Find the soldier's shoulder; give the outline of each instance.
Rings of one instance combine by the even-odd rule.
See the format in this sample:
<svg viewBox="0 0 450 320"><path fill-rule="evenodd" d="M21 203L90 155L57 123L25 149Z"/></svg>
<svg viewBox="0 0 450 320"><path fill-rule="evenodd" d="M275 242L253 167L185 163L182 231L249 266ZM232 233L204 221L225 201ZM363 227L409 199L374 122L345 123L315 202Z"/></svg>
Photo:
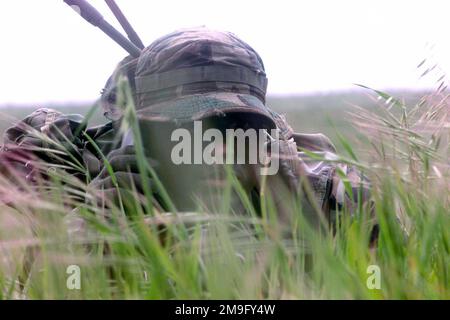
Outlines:
<svg viewBox="0 0 450 320"><path fill-rule="evenodd" d="M276 125L280 132L281 137L284 139L293 139L299 148L305 149L309 151L316 152L327 152L336 153L336 148L329 137L321 133L301 133L295 132L288 122L285 116L276 112L272 110L269 110Z"/></svg>

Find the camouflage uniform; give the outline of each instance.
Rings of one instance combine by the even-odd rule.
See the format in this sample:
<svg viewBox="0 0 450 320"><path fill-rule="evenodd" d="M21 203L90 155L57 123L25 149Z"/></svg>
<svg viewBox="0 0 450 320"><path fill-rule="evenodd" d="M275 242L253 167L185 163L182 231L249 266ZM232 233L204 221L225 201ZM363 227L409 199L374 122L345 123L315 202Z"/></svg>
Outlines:
<svg viewBox="0 0 450 320"><path fill-rule="evenodd" d="M101 101L106 117L113 121L104 127L86 130L93 140L98 141L105 137L116 136L113 124L121 119L121 111L116 99L116 84L119 75L125 75L129 80L133 93L138 117L142 123L170 123L177 127L196 120L204 120L210 118L244 114L265 123L266 127L279 128L280 134L279 143L282 151L280 173L274 177L270 177L268 184L280 212L280 218L289 222L289 216L295 214L293 207L288 205L283 196L277 199L284 189L285 193L298 194L305 180L313 191L313 198L305 198L301 200L304 211L309 212L313 221L317 222L317 207L331 223L334 219L335 210L346 203L348 207L355 207L357 190L362 186L367 189L360 174L352 168L344 168L354 189L353 194L346 194L343 183L336 173L336 165L325 161L314 161L306 156L302 149L321 154L328 159L335 158L335 148L330 140L322 134L305 134L295 133L283 117L266 106L265 101L267 86L267 79L262 59L250 46L231 33L216 31L201 27L180 30L160 38L144 49L139 59L125 58L108 81L102 96ZM94 182L97 186L106 189L114 187L108 182L108 174L104 171L99 173L99 156L86 140L70 136L74 131L74 122L69 117L49 111L41 110L23 121L30 126L42 131L44 127L51 125L71 129L66 132L79 148L78 152L93 176L97 176ZM108 154L118 172L128 172L133 166L133 138L128 134L122 141L122 147L111 152L111 144L101 144L104 151ZM26 139L27 133L23 130L18 134L17 127L8 130L5 143L19 146ZM254 180L248 191L257 193L261 192L260 177L255 177L253 171L251 179L247 173L246 180ZM183 191L189 190L189 184L182 186ZM188 171L182 171L177 173L189 176ZM74 121L80 126L81 121Z"/></svg>

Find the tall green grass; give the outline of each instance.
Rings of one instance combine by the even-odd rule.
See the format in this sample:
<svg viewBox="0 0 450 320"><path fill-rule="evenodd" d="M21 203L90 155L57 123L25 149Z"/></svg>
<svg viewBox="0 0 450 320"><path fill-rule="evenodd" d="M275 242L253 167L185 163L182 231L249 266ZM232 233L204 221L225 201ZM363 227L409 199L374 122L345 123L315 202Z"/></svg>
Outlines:
<svg viewBox="0 0 450 320"><path fill-rule="evenodd" d="M436 102L436 97L425 97L415 105L407 105L382 92L375 92L380 98L380 104L375 111L356 107L350 115L363 138L357 145L342 133L338 135L343 152L336 161L358 167L371 181L375 216L380 226L379 240L375 248L369 245L371 218L368 206L359 206L352 218L342 213L336 232L315 230L302 216L300 203L289 227L277 222L277 213L270 198L261 197L262 217L257 217L251 205L245 206L245 215L236 215L231 208L232 194L237 194L245 204L250 203L231 172L218 208L193 213L177 212L169 197L163 199L172 210L170 214L153 207L152 192L145 190L145 200L134 197L132 188L113 203L98 202L100 191L88 186L88 181L74 180L58 167L50 171L51 182L33 186L13 184L6 178L0 179L0 192L12 202L0 208L0 298L53 299L450 299L450 233L449 128L448 105L445 99ZM124 126L135 131L138 164L143 179L157 180L145 157L134 109L125 86L121 95L126 111ZM67 267L78 265L81 271L81 290L70 290L67 286ZM372 266L380 268L380 289L371 287ZM82 170L74 159L66 157L66 165ZM63 151L57 142L48 142L56 149ZM164 193L163 186L157 184L157 188ZM105 156L105 166L110 166Z"/></svg>

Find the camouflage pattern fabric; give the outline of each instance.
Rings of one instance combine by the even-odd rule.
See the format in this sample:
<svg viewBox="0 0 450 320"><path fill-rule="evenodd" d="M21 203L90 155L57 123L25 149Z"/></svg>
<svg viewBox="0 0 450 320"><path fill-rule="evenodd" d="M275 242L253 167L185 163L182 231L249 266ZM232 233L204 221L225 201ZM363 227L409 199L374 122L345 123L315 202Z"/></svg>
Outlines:
<svg viewBox="0 0 450 320"><path fill-rule="evenodd" d="M108 79L104 87L101 92L101 95L99 103L103 110L103 113L106 118L112 121L116 121L120 120L122 116L122 112L121 108L117 104L117 81L120 76L124 76L128 79L132 92L135 92L135 73L138 59L131 56L127 56L118 64L113 73Z"/></svg>
<svg viewBox="0 0 450 320"><path fill-rule="evenodd" d="M208 109L212 112L251 112L258 113L271 119L271 115L265 104L265 97L267 86L267 80L262 60L256 52L247 44L232 33L212 30L202 27L176 31L158 39L144 49L138 61L135 75L137 106L139 113L147 118L168 118L180 121L199 119L208 116L204 111Z"/></svg>
<svg viewBox="0 0 450 320"><path fill-rule="evenodd" d="M215 93L208 93L191 95L186 98L182 97L172 100L161 102L137 111L138 119L150 121L175 121L178 123L195 121L215 116L222 116L226 114L237 113L249 113L257 115L263 115L266 122L270 122L272 128L275 128L275 124L272 119L271 114L263 103L257 98L251 95L245 94L230 94L226 92L217 92Z"/></svg>
<svg viewBox="0 0 450 320"><path fill-rule="evenodd" d="M243 113L260 115L280 131L280 145L283 151L280 157L283 180L290 193L298 192L300 179L306 178L313 190L315 202L312 206L328 212L345 202L343 199L355 199L354 195L346 195L341 183L336 174L336 165L326 161L312 161L303 151L315 152L330 160L336 159L336 149L330 140L322 134L305 134L295 133L284 118L266 106L265 101L267 86L267 80L262 58L249 45L231 33L201 27L179 30L158 39L144 50L137 63L135 79L137 108L139 118L144 121L156 121L182 123L217 116ZM283 183L270 179L280 192ZM356 188L362 185L354 178L352 182Z"/></svg>
<svg viewBox="0 0 450 320"><path fill-rule="evenodd" d="M81 145L81 140L74 133L78 127L82 126L82 117L78 115L64 115L57 111L50 109L42 108L37 110L14 126L6 130L4 137L4 152L13 153L27 153L35 158L42 160L42 164L60 164L64 165L66 160L68 160L68 156L47 151L51 149L62 151L63 150L81 160L83 156L78 152ZM68 170L75 175L79 173ZM25 166L30 166L32 163L26 163Z"/></svg>
<svg viewBox="0 0 450 320"><path fill-rule="evenodd" d="M17 158L17 155L29 155L26 157L22 156L22 161L17 160L18 163L22 162L23 166L27 167L29 162L28 158L32 158L36 161L39 160L48 167L54 164L66 164L64 159L69 159L68 152L82 163L91 177L95 176L99 173L102 166L100 158L96 148L94 148L84 134L89 135L103 152L107 153L115 147L112 146L114 139L112 136L113 128L111 123L100 127L94 128L86 129L84 122L84 118L80 115L65 115L55 110L44 108L40 108L7 130L4 135L4 143L2 149L2 154L4 158ZM85 179L84 173L79 171L73 171L67 169L69 173L73 174L81 179ZM68 155L66 156L60 154L56 155L52 150L64 151Z"/></svg>

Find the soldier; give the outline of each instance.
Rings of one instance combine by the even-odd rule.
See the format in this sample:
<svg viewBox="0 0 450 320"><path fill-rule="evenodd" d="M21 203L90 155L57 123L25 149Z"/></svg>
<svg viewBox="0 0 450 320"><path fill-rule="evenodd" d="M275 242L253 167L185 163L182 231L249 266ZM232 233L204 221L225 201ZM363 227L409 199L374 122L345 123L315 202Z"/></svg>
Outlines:
<svg viewBox="0 0 450 320"><path fill-rule="evenodd" d="M346 206L350 211L356 206L358 190L364 189L363 195L367 198L365 182L356 170L341 166L353 188L353 194L347 194L343 182L336 173L336 165L325 161L311 161L303 151L321 153L325 158L332 159L336 151L331 141L322 134L296 134L282 117L266 106L267 79L262 59L249 45L233 34L200 27L180 30L160 38L144 49L139 58L129 57L123 60L109 80L102 94L101 101L106 117L112 121L104 126L84 130L82 118L71 116L66 116L50 110L42 109L27 117L22 124L6 131L5 145L8 150L29 145L39 145L40 141L30 138L24 123L56 140L65 141L58 135L62 132L71 142L71 151L85 165L88 176L94 178L91 184L97 188L115 193L115 186L106 169L100 170L102 161L98 150L89 143L93 139L107 156L119 178L120 187L126 189L133 185L139 192L144 192L134 153L134 140L130 131L123 137L118 133L123 111L117 101L117 83L121 76L127 78L132 91L145 151L150 163L157 173L178 211L198 210L203 204L213 205L221 195L218 181L211 182L218 166L188 164L178 165L173 163L171 156L175 143L170 139L174 130L181 128L194 133L194 121L202 121L203 132L209 128L216 128L223 132L227 129L246 129L278 130L279 138L269 141L272 151L276 145L280 151L278 155L272 155L273 161L277 156L280 163L278 173L263 180L257 169L261 166L246 163L233 166L235 174L254 205L256 211L260 211L260 197L266 182L268 192L273 199L281 221L288 224L292 221L292 217L302 211L308 220L315 225L319 225L325 220L333 224L341 207ZM157 188L152 188L157 203L163 211L171 209L162 199ZM49 161L48 157L38 153L39 158ZM243 206L241 200L234 210ZM90 139L81 136L83 130Z"/></svg>
<svg viewBox="0 0 450 320"><path fill-rule="evenodd" d="M290 216L297 212L284 199L286 194L306 193L299 189L311 187L313 192L303 202L303 210L313 223L318 223L320 219L317 215L318 208L330 222L335 219L336 208L345 206L349 208L354 207L358 188L368 189L355 169L343 167L354 189L352 195L346 194L343 185L336 172L336 166L326 162L313 162L303 153L297 153L304 149L313 152L319 152L331 159L336 150L330 140L322 134L304 134L294 133L283 117L268 108L265 104L267 81L263 62L259 55L246 43L231 33L216 31L205 28L193 28L174 32L157 40L143 51L138 61L135 79L136 93L135 97L138 116L145 121L141 127L149 126L154 122L188 123L194 120L208 119L212 128L221 124L227 128L242 128L246 127L270 129L276 128L280 131L279 140L274 142L280 145L280 169L277 175L267 177L267 184L272 191L271 195L279 205L279 217L290 222ZM249 193L258 196L261 191L261 179L255 175L255 170L248 170L242 166L235 166L235 171L241 173L241 181Z"/></svg>

